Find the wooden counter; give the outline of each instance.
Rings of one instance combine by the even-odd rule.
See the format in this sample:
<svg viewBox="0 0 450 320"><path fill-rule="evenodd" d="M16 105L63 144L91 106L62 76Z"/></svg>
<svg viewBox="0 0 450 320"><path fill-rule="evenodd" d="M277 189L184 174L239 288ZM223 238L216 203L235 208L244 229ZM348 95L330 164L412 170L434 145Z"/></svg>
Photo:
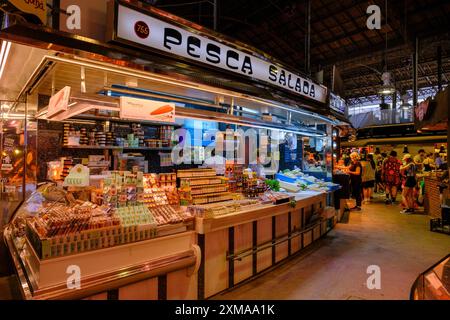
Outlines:
<svg viewBox="0 0 450 320"><path fill-rule="evenodd" d="M441 205L442 201L440 192L439 187L441 183L437 176L424 176L425 184L425 188L424 207L425 213L434 218L441 218ZM442 196L444 199L448 198L448 189L444 189Z"/></svg>
<svg viewBox="0 0 450 320"><path fill-rule="evenodd" d="M196 237L195 232L189 231L153 239L61 257L42 260L38 258L31 245L27 243L22 251L19 251L12 239L11 235L6 229L5 236L18 276L23 297L30 300L53 299L124 300L134 299L143 300L187 299L192 300L197 298L197 271L200 264L200 252L196 244ZM67 285L76 267L80 273L79 288L70 289Z"/></svg>
<svg viewBox="0 0 450 320"><path fill-rule="evenodd" d="M196 229L197 233L202 234L209 233L234 226L246 224L253 221L262 220L266 218L285 214L299 209L298 207L304 208L315 204L324 205L325 198L325 194L318 194L316 195L297 200L296 207L293 208L289 203L278 205L273 205L271 204L259 206L255 208L240 212L212 218L205 219L201 218L196 218Z"/></svg>
<svg viewBox="0 0 450 320"><path fill-rule="evenodd" d="M290 257L320 238L333 228L336 222L336 217L320 220L311 225L306 225L313 213L327 205L327 193L316 193L298 197L294 208L291 204L271 205L266 205L233 214L211 218L197 219L196 224L198 244L201 250L202 257L198 277L198 299L208 298L237 284L253 277Z"/></svg>

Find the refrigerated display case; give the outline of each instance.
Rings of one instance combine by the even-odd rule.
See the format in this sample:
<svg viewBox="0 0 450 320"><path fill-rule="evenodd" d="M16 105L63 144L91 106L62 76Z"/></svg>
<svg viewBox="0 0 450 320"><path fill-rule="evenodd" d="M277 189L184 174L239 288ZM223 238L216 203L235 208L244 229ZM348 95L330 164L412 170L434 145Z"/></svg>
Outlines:
<svg viewBox="0 0 450 320"><path fill-rule="evenodd" d="M450 300L450 254L421 274L417 279L412 287L410 295L410 300Z"/></svg>

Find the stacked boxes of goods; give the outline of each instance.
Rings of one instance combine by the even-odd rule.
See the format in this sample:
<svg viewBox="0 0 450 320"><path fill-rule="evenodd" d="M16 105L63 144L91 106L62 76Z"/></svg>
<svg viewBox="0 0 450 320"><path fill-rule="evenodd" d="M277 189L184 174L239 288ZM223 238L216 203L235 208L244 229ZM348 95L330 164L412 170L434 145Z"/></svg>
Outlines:
<svg viewBox="0 0 450 320"><path fill-rule="evenodd" d="M136 139L138 140L138 146L140 147L144 147L144 143L145 135L144 131L141 127L141 124L132 124L132 131L135 138Z"/></svg>
<svg viewBox="0 0 450 320"><path fill-rule="evenodd" d="M67 158L63 160L63 170L61 176L62 179L64 179L69 175L70 171L73 166L73 159L71 158Z"/></svg>
<svg viewBox="0 0 450 320"><path fill-rule="evenodd" d="M228 182L230 189L230 191L235 192L242 192L243 188L243 171L244 167L242 165L232 164L227 164L226 166L225 177L228 178Z"/></svg>
<svg viewBox="0 0 450 320"><path fill-rule="evenodd" d="M176 181L177 177L176 178L176 173L163 173L159 174L159 187L165 192L169 205L175 206L179 206L180 202L180 201L177 189Z"/></svg>
<svg viewBox="0 0 450 320"><path fill-rule="evenodd" d="M222 177L217 176L214 169L191 169L189 170L179 170L177 175L180 180L180 200L182 205L195 204L204 204L232 200L234 196L229 191L229 187L227 183L227 179Z"/></svg>
<svg viewBox="0 0 450 320"><path fill-rule="evenodd" d="M112 171L110 176L104 179L103 188L103 195L104 203L110 205L114 208L132 206L144 203L144 184L143 173L141 172L134 173L121 171Z"/></svg>
<svg viewBox="0 0 450 320"><path fill-rule="evenodd" d="M256 173L254 172L245 171L243 174L243 193L248 197L253 198L257 197L262 194L268 190L268 186L262 180L258 179Z"/></svg>
<svg viewBox="0 0 450 320"><path fill-rule="evenodd" d="M51 211L43 212L27 220L27 237L38 255L42 259L57 257L110 247L117 245L154 238L156 234L156 223L152 215L145 206L126 207L110 211L107 206L98 207L87 202L70 207L58 203L52 207Z"/></svg>
<svg viewBox="0 0 450 320"><path fill-rule="evenodd" d="M71 130L71 124L69 123L64 123L63 138L63 146L68 146L69 134L70 128Z"/></svg>
<svg viewBox="0 0 450 320"><path fill-rule="evenodd" d="M109 146L114 146L115 142L115 133L113 132L106 132L106 145Z"/></svg>
<svg viewBox="0 0 450 320"><path fill-rule="evenodd" d="M148 174L144 175L144 203L150 210L154 216L158 226L170 224L176 224L194 220L190 213L179 208L179 198L176 186L176 175L171 173L171 174Z"/></svg>
<svg viewBox="0 0 450 320"><path fill-rule="evenodd" d="M80 131L80 145L88 145L89 141L87 133L87 129L85 128L81 128Z"/></svg>
<svg viewBox="0 0 450 320"><path fill-rule="evenodd" d="M170 142L172 138L172 134L174 130L174 127L172 126L161 126L159 130L159 135L162 142L162 147L170 147Z"/></svg>

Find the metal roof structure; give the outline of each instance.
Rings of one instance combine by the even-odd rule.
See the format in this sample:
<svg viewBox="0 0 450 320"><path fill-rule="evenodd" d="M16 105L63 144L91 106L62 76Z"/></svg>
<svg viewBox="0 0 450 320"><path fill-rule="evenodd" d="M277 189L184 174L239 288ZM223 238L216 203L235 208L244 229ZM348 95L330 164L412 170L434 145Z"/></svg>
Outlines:
<svg viewBox="0 0 450 320"><path fill-rule="evenodd" d="M450 2L443 0L423 0L419 1L407 0L390 1L376 0L310 0L310 56L311 72L324 70L324 84L330 87L333 64L338 69L344 84L344 96L349 104L374 103L378 102L377 93L382 84L380 75L384 68L392 73L398 92L405 92L412 89L412 55L415 44L415 38L419 39L419 49L418 86L427 92L419 92L419 96L433 94L438 83L438 75L437 51L440 46L442 61L442 83L448 83L450 75ZM305 49L308 30L306 23L308 0L295 1L285 0L216 0L195 1L191 0L147 0L146 2L199 24L212 28L216 27L216 31L251 45L298 69L306 71ZM369 16L366 12L369 5L378 5L381 10L381 29L369 30L365 22Z"/></svg>

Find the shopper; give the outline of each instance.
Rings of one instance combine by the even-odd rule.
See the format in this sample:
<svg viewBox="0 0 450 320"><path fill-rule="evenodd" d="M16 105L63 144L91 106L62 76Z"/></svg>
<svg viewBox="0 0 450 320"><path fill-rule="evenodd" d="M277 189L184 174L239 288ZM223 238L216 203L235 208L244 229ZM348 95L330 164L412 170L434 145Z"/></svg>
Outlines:
<svg viewBox="0 0 450 320"><path fill-rule="evenodd" d="M440 153L435 153L435 165L436 169L443 169L441 168L444 164L444 162L443 158L442 158Z"/></svg>
<svg viewBox="0 0 450 320"><path fill-rule="evenodd" d="M415 203L414 194L414 190L417 183L416 179L417 167L412 158L410 154L404 154L403 159L404 165L401 166L400 170L406 178L402 194L406 208L400 212L406 214L410 214L414 212Z"/></svg>
<svg viewBox="0 0 450 320"><path fill-rule="evenodd" d="M348 171L350 175L351 180L352 194L353 197L356 201L356 205L350 210L355 211L361 211L362 197L362 169L358 153L354 152L350 154L351 163Z"/></svg>
<svg viewBox="0 0 450 320"><path fill-rule="evenodd" d="M422 171L423 169L423 162L426 158L426 154L424 149L420 149L418 152L418 154L413 158L414 162L418 171Z"/></svg>
<svg viewBox="0 0 450 320"><path fill-rule="evenodd" d="M369 154L364 156L361 162L362 172L362 177L363 199L363 203L370 203L373 193L373 189L375 185L375 173L376 165L373 159L373 154Z"/></svg>
<svg viewBox="0 0 450 320"><path fill-rule="evenodd" d="M436 168L435 163L435 162L433 158L433 153L429 153L425 159L424 160L422 164L423 164L423 171L425 172L429 172Z"/></svg>
<svg viewBox="0 0 450 320"><path fill-rule="evenodd" d="M348 149L343 153L342 158L344 160L344 164L345 166L349 166L351 161L350 158L350 153Z"/></svg>
<svg viewBox="0 0 450 320"><path fill-rule="evenodd" d="M383 162L387 156L386 153L382 153L378 155L377 154L375 161L376 166L375 179L375 192L383 194L385 190L382 177L382 168Z"/></svg>
<svg viewBox="0 0 450 320"><path fill-rule="evenodd" d="M392 204L396 202L397 192L400 182L400 167L401 163L397 158L397 151L391 151L389 156L383 163L382 171L382 175L385 185L386 195L385 204Z"/></svg>

